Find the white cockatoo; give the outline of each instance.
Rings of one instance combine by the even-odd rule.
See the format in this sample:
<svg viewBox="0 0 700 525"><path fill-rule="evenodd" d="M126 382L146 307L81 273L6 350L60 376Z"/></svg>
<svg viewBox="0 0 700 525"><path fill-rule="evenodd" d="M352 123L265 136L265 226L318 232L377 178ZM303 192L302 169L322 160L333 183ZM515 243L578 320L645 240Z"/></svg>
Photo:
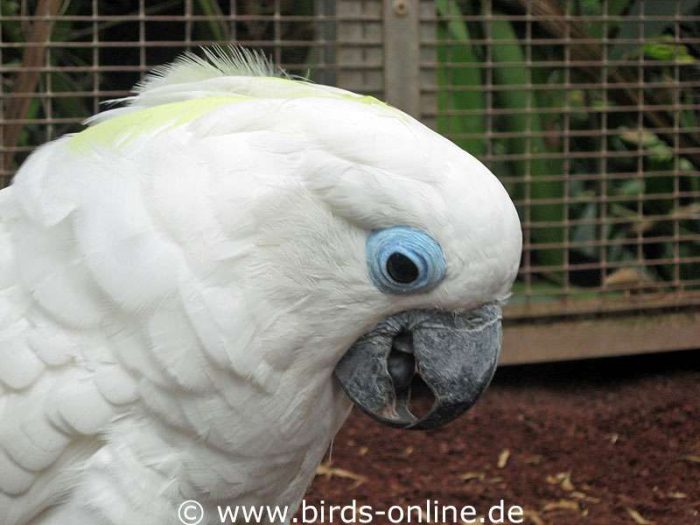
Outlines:
<svg viewBox="0 0 700 525"><path fill-rule="evenodd" d="M206 51L206 59L189 55L147 77L125 106L96 115L85 130L41 146L21 167L12 185L0 192L0 524L5 525L160 525L178 523L176 511L183 500L198 500L206 512L202 523L219 523L216 505L279 505L294 511L353 402L378 420L398 427L430 429L465 411L491 380L500 348L500 303L507 297L519 264L522 236L516 210L500 182L476 159L409 116L373 98L279 74L259 54L235 49ZM411 411L411 387L421 382L435 397L430 412L418 418Z"/></svg>

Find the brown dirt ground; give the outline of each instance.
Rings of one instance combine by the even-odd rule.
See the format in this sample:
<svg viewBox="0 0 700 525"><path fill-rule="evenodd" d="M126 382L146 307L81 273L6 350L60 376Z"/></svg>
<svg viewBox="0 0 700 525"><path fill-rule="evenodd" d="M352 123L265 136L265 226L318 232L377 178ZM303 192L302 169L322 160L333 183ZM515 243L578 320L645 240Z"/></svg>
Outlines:
<svg viewBox="0 0 700 525"><path fill-rule="evenodd" d="M352 500L381 509L396 504L422 504L427 498L455 506L472 505L482 512L500 501L525 507L526 523L537 525L700 524L700 351L653 356L585 361L563 364L513 367L500 369L490 389L469 413L444 428L428 432L399 431L382 426L356 410L335 440L331 464L324 464L305 500L309 503L344 504Z"/></svg>

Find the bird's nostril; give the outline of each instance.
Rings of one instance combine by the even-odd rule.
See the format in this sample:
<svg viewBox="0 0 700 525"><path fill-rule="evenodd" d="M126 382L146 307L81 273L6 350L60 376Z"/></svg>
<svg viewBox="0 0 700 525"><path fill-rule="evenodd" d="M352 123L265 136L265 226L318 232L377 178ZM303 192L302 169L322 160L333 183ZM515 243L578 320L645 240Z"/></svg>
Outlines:
<svg viewBox="0 0 700 525"><path fill-rule="evenodd" d="M394 389L398 392L405 391L411 384L415 370L415 360L412 354L392 348L388 358L388 371L394 385Z"/></svg>

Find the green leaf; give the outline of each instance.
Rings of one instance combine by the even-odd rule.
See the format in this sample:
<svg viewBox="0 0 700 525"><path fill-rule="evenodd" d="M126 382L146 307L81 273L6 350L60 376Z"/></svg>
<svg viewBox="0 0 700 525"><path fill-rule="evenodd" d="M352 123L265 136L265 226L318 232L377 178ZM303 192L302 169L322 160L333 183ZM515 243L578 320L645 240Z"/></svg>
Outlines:
<svg viewBox="0 0 700 525"><path fill-rule="evenodd" d="M197 0L195 5L198 7L202 14L209 18L205 21L208 32L207 37L216 42L223 42L229 40L229 29L226 23L226 19L223 15L221 9L216 1L208 0Z"/></svg>
<svg viewBox="0 0 700 525"><path fill-rule="evenodd" d="M493 41L492 52L494 79L496 85L511 88L499 91L497 99L499 106L510 110L503 120L505 129L511 132L519 132L517 137L505 140L510 154L543 153L549 151L542 137L532 136L528 139L527 135L542 132L541 118L536 111L527 112L538 107L532 90L524 89L530 80L523 51L518 42L518 37L511 23L505 20L493 19L489 23ZM525 175L528 167L532 180L529 194L533 200L544 199L563 200L564 184L560 181L544 181L542 177L563 174L562 160L537 158L512 163L514 174ZM535 205L531 207L531 217L534 222L553 222L564 223L564 209L563 204L556 203L544 205ZM531 234L536 243L564 243L564 229L558 227L534 228ZM548 266L562 266L564 259L564 249L539 250L536 256L541 264ZM549 274L552 278L561 279L561 274Z"/></svg>
<svg viewBox="0 0 700 525"><path fill-rule="evenodd" d="M688 51L687 47L674 41L674 37L668 35L664 35L644 45L643 51L646 57L661 61L674 61L683 64L689 64L697 61Z"/></svg>
<svg viewBox="0 0 700 525"><path fill-rule="evenodd" d="M659 37L673 24L672 20L658 18L675 14L677 2L671 2L667 0L635 0L628 12L629 18L628 22L620 24L620 29L617 35L617 39L628 41L640 38L640 25L636 22L641 19L642 15L645 17L643 27L643 35L646 40ZM698 5L698 0L678 0L679 4L678 9L681 14L686 14ZM617 60L623 56L629 44L616 44L611 49L609 58Z"/></svg>
<svg viewBox="0 0 700 525"><path fill-rule="evenodd" d="M438 41L452 40L459 41L459 45L445 43L438 46L438 104L439 114L437 120L438 131L450 135L460 135L454 140L458 145L476 157L481 156L485 151L485 141L483 137L485 130L485 103L484 92L481 88L483 84L478 58L472 45L468 28L464 21L457 18L462 14L455 0L436 0L437 13L442 17L451 17L438 27ZM444 113L461 110L475 111L468 114L455 116Z"/></svg>

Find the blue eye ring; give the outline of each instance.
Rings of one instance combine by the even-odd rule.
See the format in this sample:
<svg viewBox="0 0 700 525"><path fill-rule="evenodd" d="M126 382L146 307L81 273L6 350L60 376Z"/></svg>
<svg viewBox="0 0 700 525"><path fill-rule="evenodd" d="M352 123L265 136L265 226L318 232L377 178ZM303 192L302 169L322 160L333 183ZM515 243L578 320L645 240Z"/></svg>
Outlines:
<svg viewBox="0 0 700 525"><path fill-rule="evenodd" d="M446 262L441 247L432 237L422 230L408 226L394 226L388 228L372 231L366 240L366 248L368 268L372 282L380 291L390 294L411 294L430 291L443 280L446 272Z"/></svg>

